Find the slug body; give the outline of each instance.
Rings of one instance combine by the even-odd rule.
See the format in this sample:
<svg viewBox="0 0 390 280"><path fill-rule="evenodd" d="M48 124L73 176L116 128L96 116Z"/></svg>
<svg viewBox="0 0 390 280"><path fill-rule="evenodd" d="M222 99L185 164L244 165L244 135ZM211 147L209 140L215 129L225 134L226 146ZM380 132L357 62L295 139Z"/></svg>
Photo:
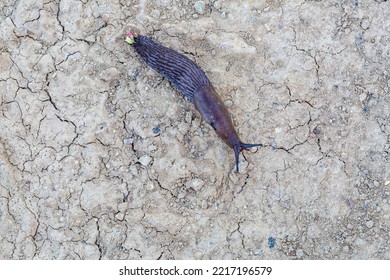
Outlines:
<svg viewBox="0 0 390 280"><path fill-rule="evenodd" d="M205 121L211 125L222 140L234 150L236 170L238 173L239 154L242 149L258 146L262 146L262 144L250 144L242 143L233 125L232 119L228 111L220 97L216 92L214 88L205 74L196 64L185 56L171 49L167 48L147 37L142 35L134 36L129 32L126 41L134 46L135 50L146 64L166 78L193 103Z"/></svg>

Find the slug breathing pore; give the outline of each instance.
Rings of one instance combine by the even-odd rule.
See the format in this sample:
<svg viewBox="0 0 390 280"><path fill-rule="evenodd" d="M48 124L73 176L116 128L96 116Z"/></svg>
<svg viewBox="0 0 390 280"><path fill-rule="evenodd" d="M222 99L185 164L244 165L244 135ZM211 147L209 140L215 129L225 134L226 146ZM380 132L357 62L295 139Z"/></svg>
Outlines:
<svg viewBox="0 0 390 280"><path fill-rule="evenodd" d="M260 147L264 145L260 144L248 144L241 141L234 127L231 116L220 97L203 71L192 61L185 56L154 41L148 37L141 35L134 35L129 31L127 34L126 42L133 46L135 50L146 64L166 78L193 103L205 121L211 125L222 140L234 150L236 171L239 172L239 154L244 149L248 149L252 147Z"/></svg>

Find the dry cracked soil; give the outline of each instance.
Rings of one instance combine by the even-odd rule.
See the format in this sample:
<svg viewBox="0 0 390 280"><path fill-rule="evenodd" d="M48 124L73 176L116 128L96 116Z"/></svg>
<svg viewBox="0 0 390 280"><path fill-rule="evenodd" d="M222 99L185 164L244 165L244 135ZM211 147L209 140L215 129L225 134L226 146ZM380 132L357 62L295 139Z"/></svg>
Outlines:
<svg viewBox="0 0 390 280"><path fill-rule="evenodd" d="M291 1L163 0L152 1L102 0L1 0L0 8L0 259L390 259L390 142L390 1L370 0ZM244 142L263 143L266 147L244 151L240 161L240 173L234 172L234 152L221 141L190 103L165 79L142 63L123 35L127 25L135 26L144 34L194 60L206 73L231 113L236 127Z"/></svg>

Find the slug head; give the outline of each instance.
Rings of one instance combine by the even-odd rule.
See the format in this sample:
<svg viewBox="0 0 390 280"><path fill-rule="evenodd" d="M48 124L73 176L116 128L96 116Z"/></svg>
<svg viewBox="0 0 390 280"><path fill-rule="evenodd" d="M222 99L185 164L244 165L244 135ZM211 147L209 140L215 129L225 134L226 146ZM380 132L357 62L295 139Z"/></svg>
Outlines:
<svg viewBox="0 0 390 280"><path fill-rule="evenodd" d="M264 145L260 144L250 144L239 142L238 143L233 145L233 149L234 149L235 156L236 172L239 172L239 168L238 163L239 165L239 153L244 149L248 149L252 147L261 147Z"/></svg>

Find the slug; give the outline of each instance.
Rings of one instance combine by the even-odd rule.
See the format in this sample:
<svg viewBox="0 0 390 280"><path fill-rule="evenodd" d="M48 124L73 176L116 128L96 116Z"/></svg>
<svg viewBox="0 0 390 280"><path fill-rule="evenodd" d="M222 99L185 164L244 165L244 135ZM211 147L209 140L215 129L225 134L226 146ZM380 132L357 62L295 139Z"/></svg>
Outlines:
<svg viewBox="0 0 390 280"><path fill-rule="evenodd" d="M207 123L209 123L224 142L234 150L236 171L238 173L239 154L243 149L247 149L252 147L263 146L262 144L248 144L241 141L233 125L232 119L228 111L220 97L203 71L195 63L185 56L152 40L151 38L141 35L134 35L129 31L127 34L126 42L132 45L142 60L150 67L165 77L194 104L196 108Z"/></svg>

